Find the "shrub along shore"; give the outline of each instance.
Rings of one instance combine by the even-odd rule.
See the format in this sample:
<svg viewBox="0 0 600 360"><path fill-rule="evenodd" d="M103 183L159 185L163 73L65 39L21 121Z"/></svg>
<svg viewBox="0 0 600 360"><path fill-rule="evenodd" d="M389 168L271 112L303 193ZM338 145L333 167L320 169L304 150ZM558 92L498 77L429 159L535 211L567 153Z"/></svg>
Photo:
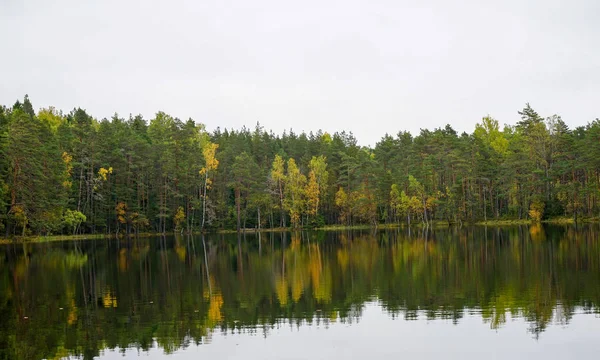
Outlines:
<svg viewBox="0 0 600 360"><path fill-rule="evenodd" d="M134 234L135 233L91 234L63 235L29 236L15 236L8 238L0 238L0 245L4 244L19 243L39 243L59 241L78 241L117 238L144 238L164 236L193 236L217 234L237 234L237 230L222 229L220 230L205 232L192 232L194 233L182 232L154 233L147 232ZM537 224L560 225L575 225L576 223L572 218L555 218L544 220L540 222L533 222L530 220L495 220L481 221L473 223L454 224L443 221L434 221L428 224L423 223L419 223L411 225L412 228L417 229L429 228L436 229L452 227L475 226L505 227L512 226L528 226ZM376 226L368 225L329 225L320 227L308 228L266 228L261 229L255 228L240 229L240 233L245 234L279 232L312 231L341 231L364 230L377 230L375 231L406 229L407 224L380 224ZM583 224L596 223L600 222L598 218L589 218L587 219L581 219L576 224Z"/></svg>

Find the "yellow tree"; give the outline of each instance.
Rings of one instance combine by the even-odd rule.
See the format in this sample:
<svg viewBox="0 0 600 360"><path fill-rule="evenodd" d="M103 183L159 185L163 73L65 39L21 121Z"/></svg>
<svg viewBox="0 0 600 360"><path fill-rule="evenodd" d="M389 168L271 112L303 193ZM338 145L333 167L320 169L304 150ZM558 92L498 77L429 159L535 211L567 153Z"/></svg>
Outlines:
<svg viewBox="0 0 600 360"><path fill-rule="evenodd" d="M66 122L66 118L61 111L57 111L53 106L48 108L40 109L37 115L37 117L41 122L46 123L52 132L52 133L56 134L58 129L62 124Z"/></svg>
<svg viewBox="0 0 600 360"><path fill-rule="evenodd" d="M117 217L118 223L116 224L123 224L127 226L128 222L127 217L128 213L127 215L128 208L127 204L123 202L120 202L116 205L115 210ZM117 228L117 233L119 232L119 228Z"/></svg>
<svg viewBox="0 0 600 360"><path fill-rule="evenodd" d="M392 184L390 194L390 204L395 213L396 217L407 215L407 220L409 226L410 224L410 199L405 192L400 190L397 184Z"/></svg>
<svg viewBox="0 0 600 360"><path fill-rule="evenodd" d="M200 175L204 175L203 198L202 220L201 227L202 231L205 223L206 212L207 194L207 190L210 189L211 184L211 180L209 178L209 172L216 170L220 162L216 158L216 152L219 146L220 145L208 142L203 146L202 152L205 160L205 166L199 171Z"/></svg>
<svg viewBox="0 0 600 360"><path fill-rule="evenodd" d="M416 215L414 216L419 215L423 218L424 210L424 209L422 205L421 199L414 195L407 198L408 202L408 210L409 216L408 221L410 226L410 213L414 213Z"/></svg>
<svg viewBox="0 0 600 360"><path fill-rule="evenodd" d="M316 178L315 172L311 170L309 173L308 181L305 192L306 192L307 208L307 214L310 216L315 216L317 213L319 204L320 190Z"/></svg>
<svg viewBox="0 0 600 360"><path fill-rule="evenodd" d="M287 165L286 181L284 205L289 212L291 221L293 227L298 227L305 202L305 194L306 176L303 175L298 168L294 159L290 158Z"/></svg>
<svg viewBox="0 0 600 360"><path fill-rule="evenodd" d="M544 212L545 204L540 198L533 200L531 204L530 205L529 215L533 222L538 224L541 220L543 216Z"/></svg>
<svg viewBox="0 0 600 360"><path fill-rule="evenodd" d="M328 176L327 165L325 156L321 156L317 157L313 156L309 163L309 184L311 180L310 178L312 173L314 177L315 184L312 186L316 186L317 195L315 199L314 208L314 214L315 216L318 212L321 197L325 194L325 192L328 180Z"/></svg>
<svg viewBox="0 0 600 360"><path fill-rule="evenodd" d="M182 206L179 206L176 213L174 217L175 229L175 231L180 230L183 232L183 228L182 225L184 223L185 219L185 214L184 210Z"/></svg>
<svg viewBox="0 0 600 360"><path fill-rule="evenodd" d="M339 218L341 223L346 223L349 221L350 213L348 203L349 205L348 196L343 188L344 187L340 187L335 196L335 202L336 206L340 209L340 213Z"/></svg>
<svg viewBox="0 0 600 360"><path fill-rule="evenodd" d="M66 152L63 152L61 156L65 165L64 179L62 185L67 189L71 188L72 183L70 180L72 176L72 167L73 169L72 161L73 159L71 155Z"/></svg>
<svg viewBox="0 0 600 360"><path fill-rule="evenodd" d="M113 169L114 168L110 167L106 169L102 167L98 170L99 179L103 181L107 181L108 179L108 175L112 174L113 173ZM66 153L63 154L63 158L69 165L72 158ZM68 170L69 175L71 171L69 167ZM68 163L67 161L68 158Z"/></svg>
<svg viewBox="0 0 600 360"><path fill-rule="evenodd" d="M427 202L427 195L425 191L424 186L415 178L411 175L409 175L409 190L412 194L412 197L418 199L420 203L419 207L422 209L422 218L424 223L428 223ZM418 210L415 208L415 213ZM413 207L417 207L414 205L413 203Z"/></svg>
<svg viewBox="0 0 600 360"><path fill-rule="evenodd" d="M285 211L284 204L284 186L286 179L284 167L285 167L285 163L283 159L280 155L276 155L272 165L271 174L271 178L276 185L277 189L276 190L278 194L279 200L279 204L281 212L281 226L286 227Z"/></svg>

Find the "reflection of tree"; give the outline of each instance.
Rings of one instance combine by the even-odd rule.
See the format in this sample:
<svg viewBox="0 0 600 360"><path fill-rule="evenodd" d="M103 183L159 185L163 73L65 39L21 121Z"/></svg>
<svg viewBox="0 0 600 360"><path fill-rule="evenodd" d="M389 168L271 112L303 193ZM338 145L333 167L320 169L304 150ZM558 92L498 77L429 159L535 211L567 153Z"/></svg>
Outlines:
<svg viewBox="0 0 600 360"><path fill-rule="evenodd" d="M210 341L212 332L227 330L269 332L271 328L285 322L296 324L359 321L365 303L376 297L391 316L409 319L422 317L451 319L456 323L468 312L476 312L494 329L501 327L508 318L517 316L528 320L530 330L536 337L554 322L567 324L578 307L596 313L599 299L600 253L597 227L587 227L582 230L514 227L509 229L476 229L415 232L408 238L405 233L316 233L270 234L261 245L252 234L243 239L217 236L205 239L181 238L176 239L95 241L77 243L6 246L0 259L0 358L51 358L75 355L91 358L105 348L134 347L145 350L156 344L169 352L192 344Z"/></svg>

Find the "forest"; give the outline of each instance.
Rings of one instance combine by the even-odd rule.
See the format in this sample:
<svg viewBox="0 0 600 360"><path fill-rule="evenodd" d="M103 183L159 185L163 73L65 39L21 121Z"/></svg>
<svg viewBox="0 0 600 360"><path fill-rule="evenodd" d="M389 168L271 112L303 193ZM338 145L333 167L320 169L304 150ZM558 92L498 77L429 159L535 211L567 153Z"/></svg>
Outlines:
<svg viewBox="0 0 600 360"><path fill-rule="evenodd" d="M191 119L183 120L158 111L149 121L138 115L98 120L79 107L66 114L52 107L36 110L26 95L23 100L0 108L0 231L5 237L60 234L118 234L210 231L218 229L312 228L333 225L429 224L442 221L451 224L513 219L537 222L555 218L590 219L600 218L600 120L596 119L583 126L571 130L559 115L541 116L528 104L518 112L521 121L501 128L497 120L489 116L483 118L471 133L458 133L450 125L432 130L422 129L417 136L402 130L395 135L384 135L374 147L359 146L354 134L343 131L332 134L324 132L296 133L292 130L276 134L261 127L207 131L205 125Z"/></svg>

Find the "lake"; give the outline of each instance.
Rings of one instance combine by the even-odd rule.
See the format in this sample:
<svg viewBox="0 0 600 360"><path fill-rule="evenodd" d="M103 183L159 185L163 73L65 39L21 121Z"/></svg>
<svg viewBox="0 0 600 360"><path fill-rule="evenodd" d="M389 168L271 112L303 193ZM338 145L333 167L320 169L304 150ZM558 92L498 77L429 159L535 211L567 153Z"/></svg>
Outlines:
<svg viewBox="0 0 600 360"><path fill-rule="evenodd" d="M529 359L596 358L600 347L600 308L600 227L592 226L550 226L481 227L371 231L313 232L176 236L129 239L72 241L6 245L0 246L0 359L84 358L121 359L125 356L147 359L346 359L446 358L467 359L494 358Z"/></svg>

